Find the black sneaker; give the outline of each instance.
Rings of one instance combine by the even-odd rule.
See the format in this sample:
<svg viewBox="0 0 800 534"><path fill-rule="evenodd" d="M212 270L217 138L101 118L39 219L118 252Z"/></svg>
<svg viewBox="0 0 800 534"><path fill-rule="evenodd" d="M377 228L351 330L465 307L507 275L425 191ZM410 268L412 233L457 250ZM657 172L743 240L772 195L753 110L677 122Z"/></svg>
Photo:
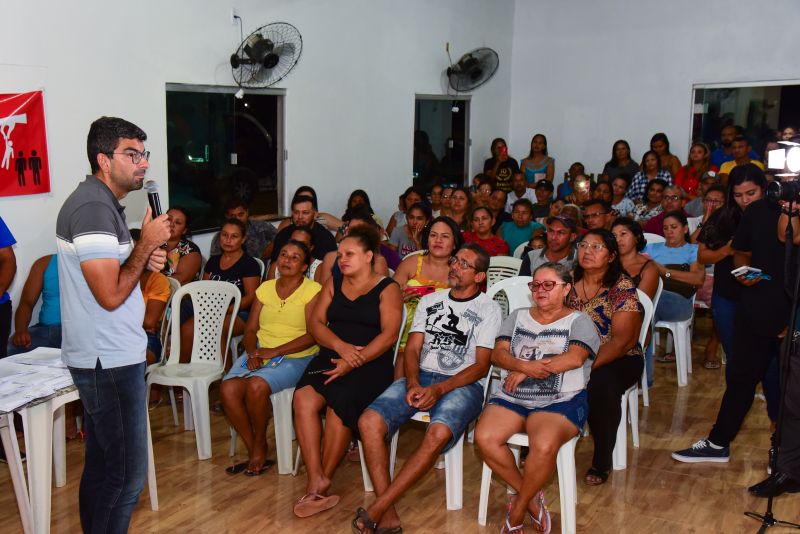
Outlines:
<svg viewBox="0 0 800 534"><path fill-rule="evenodd" d="M727 463L729 460L729 447L715 448L711 446L711 442L705 438L695 443L690 448L678 451L672 453L672 458L678 461L688 463L698 463L704 462Z"/></svg>

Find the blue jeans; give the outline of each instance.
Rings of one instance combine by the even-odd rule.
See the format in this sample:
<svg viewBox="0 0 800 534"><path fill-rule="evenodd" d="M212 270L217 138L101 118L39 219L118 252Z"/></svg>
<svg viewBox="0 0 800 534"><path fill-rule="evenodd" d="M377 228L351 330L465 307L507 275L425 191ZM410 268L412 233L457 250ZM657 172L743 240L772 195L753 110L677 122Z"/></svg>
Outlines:
<svg viewBox="0 0 800 534"><path fill-rule="evenodd" d="M145 362L126 366L103 369L99 361L94 369L68 368L78 389L85 413L86 433L85 463L80 485L79 500L80 519L84 533L123 533L127 532L132 513L137 504L146 480L148 463L147 452L147 409L145 403Z"/></svg>
<svg viewBox="0 0 800 534"><path fill-rule="evenodd" d="M50 326L41 324L37 324L27 328L31 338L31 344L27 347L16 347L9 339L8 344L8 354L9 356L28 352L39 347L61 348L61 325L56 325Z"/></svg>
<svg viewBox="0 0 800 534"><path fill-rule="evenodd" d="M429 411L431 424L438 423L445 425L451 432L452 437L442 452L447 452L458 440L464 432L469 424L479 416L483 405L483 386L479 381L455 389L443 395ZM367 408L380 414L388 428L388 436L391 436L418 411L406 402L407 387L406 378L400 378L394 382ZM421 387L428 387L447 380L450 376L421 370L419 380Z"/></svg>

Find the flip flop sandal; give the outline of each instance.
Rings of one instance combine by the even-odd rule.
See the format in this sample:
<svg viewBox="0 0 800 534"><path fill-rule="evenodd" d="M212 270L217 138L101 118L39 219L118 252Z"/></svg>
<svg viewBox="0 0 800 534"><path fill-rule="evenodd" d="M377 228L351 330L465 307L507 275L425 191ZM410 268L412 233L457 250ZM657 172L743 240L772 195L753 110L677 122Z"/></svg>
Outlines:
<svg viewBox="0 0 800 534"><path fill-rule="evenodd" d="M244 474L251 477L263 475L262 474L275 464L275 461L267 459L262 465L262 466L255 470L248 469L244 471Z"/></svg>
<svg viewBox="0 0 800 534"><path fill-rule="evenodd" d="M534 518L532 514L529 513L535 529L545 534L550 534L552 525L551 524L551 517L545 501L543 490L540 490L534 498L536 499L539 509L538 517Z"/></svg>
<svg viewBox="0 0 800 534"><path fill-rule="evenodd" d="M592 467L587 470L584 480L585 483L590 486L596 486L604 484L607 480L609 476L609 471L601 471L593 467ZM600 481L589 481L589 477L594 477Z"/></svg>
<svg viewBox="0 0 800 534"><path fill-rule="evenodd" d="M339 503L340 496L336 495L323 496L316 493L309 493L300 498L295 504L293 508L294 514L298 517L303 518L311 516L334 507Z"/></svg>
<svg viewBox="0 0 800 534"><path fill-rule="evenodd" d="M247 467L249 462L243 462L232 465L226 468L225 471L228 475L235 475L245 471Z"/></svg>
<svg viewBox="0 0 800 534"><path fill-rule="evenodd" d="M524 528L524 524L522 524L515 526L510 525L509 520L507 515L503 526L501 529L500 534L512 534L516 532L522 532L523 528Z"/></svg>
<svg viewBox="0 0 800 534"><path fill-rule="evenodd" d="M667 353L662 356L657 357L656 360L657 361L661 363L675 363L676 359L675 353Z"/></svg>
<svg viewBox="0 0 800 534"><path fill-rule="evenodd" d="M702 365L706 369L712 370L719 369L721 366L721 362L718 360L705 360Z"/></svg>
<svg viewBox="0 0 800 534"><path fill-rule="evenodd" d="M359 507L356 512L356 516L351 523L351 527L354 534L364 534L366 530L371 530L374 534L377 530L377 523L371 519L366 511L363 507ZM359 521L361 522L362 526L358 526Z"/></svg>

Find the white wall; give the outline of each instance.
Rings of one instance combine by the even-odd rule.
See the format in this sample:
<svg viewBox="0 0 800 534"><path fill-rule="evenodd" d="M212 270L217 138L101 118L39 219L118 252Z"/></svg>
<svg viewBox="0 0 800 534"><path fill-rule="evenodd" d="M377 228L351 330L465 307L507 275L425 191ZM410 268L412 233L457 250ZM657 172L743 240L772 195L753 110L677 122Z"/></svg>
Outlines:
<svg viewBox="0 0 800 534"><path fill-rule="evenodd" d="M302 57L294 71L277 86L286 89L286 146L290 156L285 173L289 192L303 183L317 188L323 210L340 213L350 191L357 187L367 189L377 210L387 221L403 189L411 182L415 93L444 94L441 73L447 65L444 47L448 40L455 57L478 46L491 46L499 52L502 62L497 76L472 97L473 169L480 168L492 136L508 134L510 90L511 29L514 7L511 0L408 0L396 3L390 0L275 0L269 3L258 0L145 0L135 3L100 1L15 0L3 2L4 29L0 34L0 93L45 89L52 194L0 199L0 213L17 238L18 275L11 289L16 301L32 261L54 250L54 222L61 204L88 170L84 143L90 122L102 115L118 115L139 125L150 135L146 146L152 151L150 176L166 193L165 83L232 85L228 58L239 42L239 28L229 23L230 6L236 6L243 19L245 34L268 22L291 21L304 37ZM144 193L135 193L125 200L129 221L140 218L144 209Z"/></svg>
<svg viewBox="0 0 800 534"><path fill-rule="evenodd" d="M692 84L701 83L799 79L797 30L800 25L800 3L790 0L757 3L750 0L609 0L602 2L579 0L542 1L520 0L516 4L513 44L510 153L520 159L528 154L530 138L539 131L547 135L550 154L556 158L556 176L558 183L572 161L582 161L589 172L601 172L604 162L609 159L613 142L620 137L629 141L637 162L648 148L651 135L662 130L670 137L672 152L685 162L690 141Z"/></svg>

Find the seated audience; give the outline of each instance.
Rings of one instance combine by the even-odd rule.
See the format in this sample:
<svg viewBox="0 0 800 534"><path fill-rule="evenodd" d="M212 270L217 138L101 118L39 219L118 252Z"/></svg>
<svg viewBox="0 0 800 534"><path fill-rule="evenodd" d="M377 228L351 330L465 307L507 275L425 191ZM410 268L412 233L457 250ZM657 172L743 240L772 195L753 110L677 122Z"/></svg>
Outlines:
<svg viewBox="0 0 800 534"><path fill-rule="evenodd" d="M594 451L590 469L586 472L585 481L590 486L606 483L612 466L612 454L621 417L620 405L622 396L627 389L637 383L642 374L644 363L638 340L642 321L641 309L635 287L630 279L624 274L616 241L611 233L601 228L587 231L578 244L578 259L574 272L575 282L569 298L569 306L573 309L587 313L594 323L601 341L601 345L592 364L591 379L587 388L589 408L588 420L594 443Z"/></svg>
<svg viewBox="0 0 800 534"><path fill-rule="evenodd" d="M720 169L725 162L735 159L732 150L732 143L734 138L743 134L744 130L741 126L731 124L722 127L720 134L720 146L712 152L710 160L711 164ZM748 156L752 159L758 159L757 153L751 150Z"/></svg>
<svg viewBox="0 0 800 534"><path fill-rule="evenodd" d="M544 219L550 215L551 200L554 189L552 182L548 180L544 179L536 183L534 188L535 198L535 202L533 206L533 218L539 220Z"/></svg>
<svg viewBox="0 0 800 534"><path fill-rule="evenodd" d="M161 325L168 302L171 296L171 288L168 278L161 273L145 270L140 279L140 286L145 306L145 311L143 323L143 328L147 336L146 360L148 365L161 361L163 348L161 342ZM150 397L151 402L158 402L158 397L153 390Z"/></svg>
<svg viewBox="0 0 800 534"><path fill-rule="evenodd" d="M613 221L611 231L616 241L623 270L626 275L630 277L635 287L642 290L652 301L658 288L659 272L653 260L642 254L647 244L643 231L640 225L630 218L620 217Z"/></svg>
<svg viewBox="0 0 800 534"><path fill-rule="evenodd" d="M225 469L230 475L243 471L249 476L259 476L275 462L267 459L266 429L272 410L270 395L295 386L309 363L320 351L313 338L308 332L307 325L321 288L319 284L304 276L312 259L310 249L302 242L290 239L279 252L278 265L279 278L265 282L258 287L244 333L243 345L245 352L235 362L220 386L220 396L226 417L245 443L249 459Z"/></svg>
<svg viewBox="0 0 800 534"><path fill-rule="evenodd" d="M429 293L447 289L451 258L461 247L463 243L463 237L460 231L452 219L440 216L432 221L423 234L423 246L427 252L404 259L396 271L393 278L400 286L406 308L407 315L400 343L400 351L398 355L396 368L399 374L403 367L403 353L411 324L418 304L421 297Z"/></svg>
<svg viewBox="0 0 800 534"><path fill-rule="evenodd" d="M739 135L733 139L731 151L733 159L722 164L719 170L720 181L725 186L728 182L728 178L730 173L733 168L750 163L752 163L763 171L765 166L759 161L755 159L751 159L750 155L751 149L750 144L746 137Z"/></svg>
<svg viewBox="0 0 800 534"><path fill-rule="evenodd" d="M161 272L165 275L176 279L183 285L198 279L201 266L202 259L199 247L189 239L190 218L187 211L183 207L173 206L167 212L170 219L170 228L171 234L167 244L168 255L166 265Z"/></svg>
<svg viewBox="0 0 800 534"><path fill-rule="evenodd" d="M651 233L663 235L663 223L667 213L674 211L679 211L686 215L682 208L684 203L684 192L680 187L673 185L665 188L663 193L662 204L662 211L642 224L644 233Z"/></svg>
<svg viewBox="0 0 800 534"><path fill-rule="evenodd" d="M338 504L339 496L330 493L332 478L353 436L358 437L358 419L366 408L390 385L393 379L393 349L400 328L402 299L399 287L392 280L374 272L372 262L378 251L379 235L372 227L352 228L339 246L341 277L333 277L326 282L308 321L308 330L320 346L319 354L311 360L297 384L293 399L295 432L306 467L307 479L305 494L293 506L296 517L307 517L331 508ZM323 410L325 415L324 430L319 416Z"/></svg>
<svg viewBox="0 0 800 534"><path fill-rule="evenodd" d="M492 227L492 232L495 234L502 224L513 220L510 213L513 208L513 204L510 209L506 210L507 204L507 200L510 195L505 192L498 189L495 189L490 197L489 206L495 221Z"/></svg>
<svg viewBox="0 0 800 534"><path fill-rule="evenodd" d="M573 193L574 179L579 176L585 175L585 169L583 164L579 162L574 162L569 168L567 173L565 174L563 183L558 186L557 191L557 198L566 198Z"/></svg>
<svg viewBox="0 0 800 534"><path fill-rule="evenodd" d="M689 241L696 244L702 228L707 224L712 214L717 210L725 206L726 188L720 185L716 184L704 190L702 201L705 209L695 229L691 233ZM684 213L688 214L684 208Z"/></svg>
<svg viewBox="0 0 800 534"><path fill-rule="evenodd" d="M429 207L421 202L408 207L406 214L406 222L404 225L395 227L394 232L392 233L388 243L399 255L402 258L410 253L421 249L421 233L431 219L431 212Z"/></svg>
<svg viewBox="0 0 800 534"><path fill-rule="evenodd" d="M511 178L514 173L519 172L519 167L516 160L508 155L508 148L504 139L497 138L492 141L490 149L492 157L484 161L484 173L495 180L495 187L507 193L511 191Z"/></svg>
<svg viewBox="0 0 800 534"><path fill-rule="evenodd" d="M530 201L526 199L522 199L515 202L512 212L512 221L503 223L496 233L496 235L506 241L511 251L514 251L520 244L527 243L535 232L540 231L544 231L544 226L541 224L532 220L532 211L533 207Z"/></svg>
<svg viewBox="0 0 800 534"><path fill-rule="evenodd" d="M426 295L421 299L414 316L404 358L405 376L398 379L366 409L358 421L367 466L377 498L367 509L359 508L352 524L354 532L382 532L400 527L400 519L393 505L414 483L431 470L439 456L457 443L471 422L480 414L483 403L483 383L489 368L492 347L501 321L500 307L478 287L485 281L489 258L485 251L475 244L466 244L451 258L448 278L449 290ZM387 440L418 411L430 412L430 421L421 444L414 450L395 477L390 479Z"/></svg>
<svg viewBox="0 0 800 534"><path fill-rule="evenodd" d="M442 189L441 206L439 216L450 216L452 204L451 204L453 189L454 188L449 186Z"/></svg>
<svg viewBox="0 0 800 534"><path fill-rule="evenodd" d="M687 159L687 164L680 168L675 176L675 184L684 190L688 199L693 199L702 193L698 191L701 178L709 171L716 172L718 168L710 164L710 150L706 144L700 142L696 142L691 145Z"/></svg>
<svg viewBox="0 0 800 534"><path fill-rule="evenodd" d="M575 221L569 218L561 216L553 216L546 219L547 231L545 235L546 245L543 249L534 249L523 253L522 260L519 276L530 276L538 267L547 263L556 263L562 265L570 270L574 267L575 251L572 245L577 236L577 227Z"/></svg>
<svg viewBox="0 0 800 534"><path fill-rule="evenodd" d="M583 218L588 229L603 228L609 231L615 216L611 209L611 205L608 201L599 199L593 199L583 203ZM608 185L606 184L598 184L601 185Z"/></svg>
<svg viewBox="0 0 800 534"><path fill-rule="evenodd" d="M544 235L536 235L538 236L533 236L529 242L528 247L532 250L541 250L545 248L547 243L546 236Z"/></svg>
<svg viewBox="0 0 800 534"><path fill-rule="evenodd" d="M590 178L582 174L575 177L572 181L572 192L564 198L569 203L575 204L579 206L592 198L592 182Z"/></svg>
<svg viewBox="0 0 800 534"><path fill-rule="evenodd" d="M668 170L662 169L661 162L657 153L651 150L644 154L642 162L642 170L636 173L625 196L636 203L647 201L646 193L648 184L656 180L661 180L670 185L673 183L672 176Z"/></svg>
<svg viewBox="0 0 800 534"><path fill-rule="evenodd" d="M34 262L23 287L14 316L14 333L8 341L7 354L13 355L29 351L39 347L61 348L61 329L60 296L57 264L59 259L55 253L41 257ZM40 297L42 301L38 316L38 323L30 325L35 307Z"/></svg>
<svg viewBox="0 0 800 534"><path fill-rule="evenodd" d="M527 198L531 203L536 204L537 202L537 196L535 193L533 188L529 188L524 174L520 172L521 173L515 173L512 177L512 191L507 194L505 209L506 212L511 213L515 202L523 198Z"/></svg>
<svg viewBox="0 0 800 534"><path fill-rule="evenodd" d="M633 201L625 196L630 184L630 175L624 173L620 173L611 179L612 197L611 204L611 208L617 215L626 217L632 215L636 207Z"/></svg>
<svg viewBox="0 0 800 534"><path fill-rule="evenodd" d="M331 231L336 231L341 225L343 221L329 213L316 211L314 218L315 222ZM317 206L319 202L315 189L310 186L304 185L297 188L292 198L299 196L307 196L313 198ZM292 216L281 220L277 228L279 232L294 222ZM271 257L273 249L272 243L265 253L265 257Z"/></svg>
<svg viewBox="0 0 800 534"><path fill-rule="evenodd" d="M521 532L526 514L530 514L535 530L550 532L550 516L545 503L543 488L555 470L559 448L582 431L589 409L586 390L593 361L601 343L592 320L584 313L567 308L565 302L573 287L569 269L560 264L546 263L537 268L529 285L535 306L512 311L502 324L491 357L492 363L501 370L501 386L491 396L476 428L475 439L484 460L516 493L509 504L502 533ZM529 451L523 470L519 469L506 441L517 432L528 433Z"/></svg>
<svg viewBox="0 0 800 534"><path fill-rule="evenodd" d="M438 217L441 213L442 207L442 199L444 188L439 184L434 184L431 189L429 197L430 197L430 203L432 218Z"/></svg>
<svg viewBox="0 0 800 534"><path fill-rule="evenodd" d="M396 227L406 225L406 211L413 205L421 202L425 199L425 195L423 191L413 186L406 189L401 198L402 209L398 210L392 215L386 228L386 234L390 236L392 235Z"/></svg>
<svg viewBox="0 0 800 534"><path fill-rule="evenodd" d="M476 181L474 194L471 195L472 206L488 206L490 197L494 189L491 177L481 173L475 176L474 181Z"/></svg>
<svg viewBox="0 0 800 534"><path fill-rule="evenodd" d="M371 202L367 192L361 189L356 189L351 193L347 203L347 208L345 212L352 210L359 206L363 206L375 220L379 227L383 227L383 223L378 215L374 211L371 205ZM344 217L339 222L339 227L341 227L345 220Z"/></svg>
<svg viewBox="0 0 800 534"><path fill-rule="evenodd" d="M451 196L451 208L449 217L456 223L461 231L463 231L469 228L472 207L470 194L464 187L455 187Z"/></svg>
<svg viewBox="0 0 800 534"><path fill-rule="evenodd" d="M314 233L308 226L297 226L290 236L290 240L298 241L304 243L312 255L307 271L304 274L305 277L320 283L320 276L318 268L323 261L313 257L314 241ZM269 280L280 278L280 272L277 268L277 262L272 262L269 267L266 279ZM335 254L335 251L328 254Z"/></svg>
<svg viewBox="0 0 800 534"><path fill-rule="evenodd" d="M520 164L520 169L523 173L527 182L531 188L541 180L547 179L552 185L554 178L555 159L548 156L547 143L546 137L542 134L537 134L532 137L529 156L522 160Z"/></svg>
<svg viewBox="0 0 800 534"><path fill-rule="evenodd" d="M389 269L396 269L401 260L395 251L389 246L380 242L378 255L374 257L373 270L383 276L389 276ZM371 227L380 234L380 229L374 219L363 209L357 208L347 214L342 239L347 236L350 230L360 227ZM338 249L327 254L315 272L315 280L323 285L331 276L338 277L342 275L338 262Z"/></svg>
<svg viewBox="0 0 800 534"><path fill-rule="evenodd" d="M472 231L463 232L463 238L466 243L474 243L480 246L491 256L508 256L510 253L509 244L496 235L492 233L492 227L494 222L494 218L490 209L486 207L478 207L473 210L472 215Z"/></svg>
<svg viewBox="0 0 800 534"><path fill-rule="evenodd" d="M613 193L611 185L609 182L598 182L592 192L592 199L596 199L611 203L613 198Z"/></svg>
<svg viewBox="0 0 800 534"><path fill-rule="evenodd" d="M210 257L204 268L203 280L221 281L231 283L239 289L241 297L237 316L232 318L230 308L227 313L223 325L223 332L227 332L231 320L234 320L233 337L243 334L251 305L255 297L255 292L261 280L261 267L253 258L244 252L245 233L246 229L243 223L237 219L229 219L224 222L220 231L220 246L222 250L222 254ZM194 317L182 321L180 330L181 340L181 362L189 362L191 356L194 327ZM227 347L222 347L223 354L227 353ZM227 359L227 369L232 361Z"/></svg>
<svg viewBox="0 0 800 534"><path fill-rule="evenodd" d="M561 198L556 198L550 205L548 216L549 217L557 216L561 214L561 211L566 204L565 200Z"/></svg>
<svg viewBox="0 0 800 534"><path fill-rule="evenodd" d="M289 239L296 227L301 226L308 226L314 234L314 246L313 256L318 259L323 259L328 252L336 250L336 241L330 231L316 222L317 214L317 202L315 197L301 194L293 198L291 204L292 215L290 224L280 230L273 241L273 246L270 257L271 262L275 262L282 247Z"/></svg>
<svg viewBox="0 0 800 534"><path fill-rule="evenodd" d="M702 175L697 190L697 196L684 206L684 210L689 217L698 217L703 215L705 210L703 199L707 189L714 185L720 185L718 181L718 173L712 171L708 171Z"/></svg>
<svg viewBox="0 0 800 534"><path fill-rule="evenodd" d="M264 257L267 248L279 231L272 223L264 220L256 220L250 217L249 209L242 199L233 196L226 204L225 213L225 219L238 219L246 226L246 234L245 249L248 254L255 258L260 258ZM219 243L219 231L212 239L210 250L211 255L218 255L222 253Z"/></svg>
<svg viewBox="0 0 800 534"><path fill-rule="evenodd" d="M631 159L630 147L627 141L620 139L613 143L611 159L605 165L601 174L607 176L612 185L615 178L624 175L628 177L628 182L630 182L630 177L634 175L640 170L637 162Z"/></svg>
<svg viewBox="0 0 800 534"><path fill-rule="evenodd" d="M670 143L665 133L655 133L651 139L650 144L650 150L655 152L658 155L660 163L660 168L669 172L671 176L675 176L681 166L681 163L678 157L670 153Z"/></svg>
<svg viewBox="0 0 800 534"><path fill-rule="evenodd" d="M644 196L645 200L640 204L637 205L632 215L635 221L642 225L654 217L660 215L663 211L662 200L663 202L664 191L667 186L667 182L660 179L654 179L646 184Z"/></svg>
<svg viewBox="0 0 800 534"><path fill-rule="evenodd" d="M698 288L702 286L705 279L705 267L697 261L698 245L688 242L688 223L684 213L675 209L666 213L663 222L663 234L666 240L664 243L652 243L647 245L644 251L654 262L664 283L664 286L654 313L654 321L681 321L691 318L693 311L693 303L691 298ZM674 361L674 354L664 356L663 361ZM652 375L652 362L648 362L648 380Z"/></svg>

